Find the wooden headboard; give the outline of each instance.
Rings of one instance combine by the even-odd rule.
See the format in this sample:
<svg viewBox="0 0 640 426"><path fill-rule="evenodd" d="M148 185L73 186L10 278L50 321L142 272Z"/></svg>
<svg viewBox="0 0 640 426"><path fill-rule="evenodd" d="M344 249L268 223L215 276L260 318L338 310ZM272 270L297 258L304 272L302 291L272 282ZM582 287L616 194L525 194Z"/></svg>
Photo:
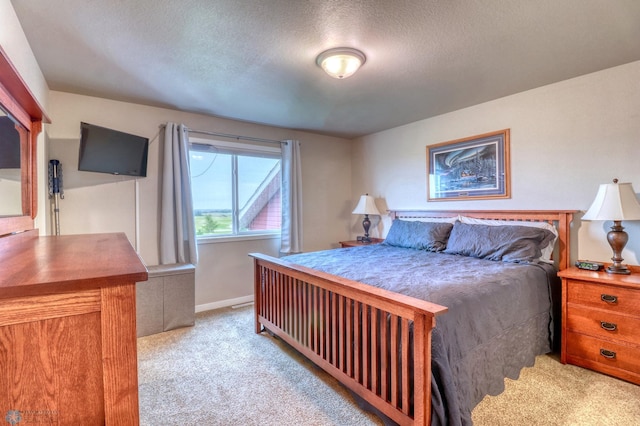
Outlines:
<svg viewBox="0 0 640 426"><path fill-rule="evenodd" d="M389 215L391 219L428 218L435 218L465 216L480 219L486 219L516 221L539 222L547 222L554 226L558 232L558 241L556 249L554 252L554 259L559 270L565 269L570 266L570 224L573 218L575 211L565 210L445 210L390 210Z"/></svg>

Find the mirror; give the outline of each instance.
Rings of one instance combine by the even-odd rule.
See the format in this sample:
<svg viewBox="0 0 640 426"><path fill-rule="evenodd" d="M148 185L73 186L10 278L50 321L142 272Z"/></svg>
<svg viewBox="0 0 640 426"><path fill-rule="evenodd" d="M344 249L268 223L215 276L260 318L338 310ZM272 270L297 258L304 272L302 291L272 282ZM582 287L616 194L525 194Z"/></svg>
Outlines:
<svg viewBox="0 0 640 426"><path fill-rule="evenodd" d="M22 207L21 170L21 151L22 139L28 138L28 134L25 128L21 124L17 122L0 107L0 201L0 217L9 216L16 216L23 215Z"/></svg>
<svg viewBox="0 0 640 426"><path fill-rule="evenodd" d="M26 230L33 229L33 220L37 213L37 192L36 151L37 137L41 130L42 122L50 122L43 110L20 76L2 48L0 46L0 125L3 130L0 133L4 139L4 130L7 129L7 142L2 141L0 147L0 156L5 157L5 153L12 158L6 160L8 167L0 166L0 192L0 236ZM19 167L17 167L16 155L19 155ZM19 185L16 181L19 173Z"/></svg>

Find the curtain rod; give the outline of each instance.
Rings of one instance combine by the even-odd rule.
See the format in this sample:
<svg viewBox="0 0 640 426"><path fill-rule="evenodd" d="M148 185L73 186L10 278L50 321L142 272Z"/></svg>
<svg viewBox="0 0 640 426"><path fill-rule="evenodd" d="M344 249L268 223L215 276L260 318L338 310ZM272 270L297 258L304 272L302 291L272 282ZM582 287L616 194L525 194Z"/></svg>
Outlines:
<svg viewBox="0 0 640 426"><path fill-rule="evenodd" d="M215 132L195 130L188 128L186 129L192 133L204 134L214 136L222 137L239 140L244 140L257 142L274 143L280 144L282 141L262 138L259 138L244 136Z"/></svg>
<svg viewBox="0 0 640 426"><path fill-rule="evenodd" d="M214 136L222 137L239 140L244 140L258 142L273 143L277 143L279 144L283 141L244 136L223 133L207 131L196 130L189 128L185 126L188 131L192 133L204 134ZM166 125L162 123L161 127L166 127Z"/></svg>

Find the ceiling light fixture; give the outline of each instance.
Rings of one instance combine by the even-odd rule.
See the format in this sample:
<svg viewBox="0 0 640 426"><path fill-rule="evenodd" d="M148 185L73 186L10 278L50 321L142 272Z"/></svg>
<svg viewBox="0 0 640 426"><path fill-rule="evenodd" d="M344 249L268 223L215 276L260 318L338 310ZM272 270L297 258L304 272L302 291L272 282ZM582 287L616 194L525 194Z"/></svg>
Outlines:
<svg viewBox="0 0 640 426"><path fill-rule="evenodd" d="M318 55L316 62L327 74L334 78L343 79L352 75L365 63L366 59L365 55L361 51L351 48L340 47L327 50Z"/></svg>

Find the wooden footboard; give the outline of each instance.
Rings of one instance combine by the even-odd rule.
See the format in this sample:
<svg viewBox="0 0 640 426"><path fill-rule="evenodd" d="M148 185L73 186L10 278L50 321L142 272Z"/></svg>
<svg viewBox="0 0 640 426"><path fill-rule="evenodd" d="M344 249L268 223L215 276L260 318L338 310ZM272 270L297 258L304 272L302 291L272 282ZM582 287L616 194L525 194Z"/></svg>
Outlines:
<svg viewBox="0 0 640 426"><path fill-rule="evenodd" d="M425 425L429 424L431 409L430 383L431 379L431 331L435 326L435 317L447 311L445 307L395 293L279 260L262 254L250 254L254 258L255 274L255 332L260 333L265 328L275 334L397 423Z"/></svg>

